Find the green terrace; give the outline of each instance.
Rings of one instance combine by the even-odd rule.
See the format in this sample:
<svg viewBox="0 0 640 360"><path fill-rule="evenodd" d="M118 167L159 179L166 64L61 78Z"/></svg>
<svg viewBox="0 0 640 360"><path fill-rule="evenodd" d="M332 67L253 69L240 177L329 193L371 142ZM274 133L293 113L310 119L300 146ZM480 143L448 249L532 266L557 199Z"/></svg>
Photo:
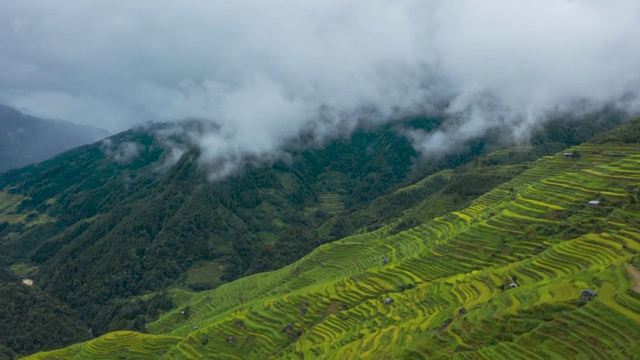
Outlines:
<svg viewBox="0 0 640 360"><path fill-rule="evenodd" d="M183 339L178 337L149 335L128 331L116 331L84 343L71 346L63 350L48 352L44 352L37 355L44 358L59 359L67 359L71 358L84 359L152 359L156 358Z"/></svg>
<svg viewBox="0 0 640 360"><path fill-rule="evenodd" d="M29 359L171 358L261 359L274 358L299 359L423 358L462 359L551 359L582 358L597 359L632 358L640 353L640 294L635 273L640 265L640 146L607 143L579 145L556 155L541 158L520 175L477 198L467 208L431 220L395 235L386 227L323 245L304 258L277 271L255 275L200 293L175 292L175 307L146 328L155 335L119 331L61 350L36 354ZM340 211L339 198L329 194L320 199L323 209Z"/></svg>

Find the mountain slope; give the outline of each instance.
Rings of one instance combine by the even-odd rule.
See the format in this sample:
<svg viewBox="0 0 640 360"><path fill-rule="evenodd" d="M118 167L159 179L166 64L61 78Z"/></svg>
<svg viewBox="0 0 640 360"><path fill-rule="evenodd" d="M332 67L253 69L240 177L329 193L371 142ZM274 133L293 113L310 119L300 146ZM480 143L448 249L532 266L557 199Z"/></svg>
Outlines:
<svg viewBox="0 0 640 360"><path fill-rule="evenodd" d="M412 169L412 157L418 155L407 140L388 127L369 132L358 132L350 139L334 142L319 150L292 151L292 163L278 162L270 166L250 166L242 173L220 182L207 182L207 169L197 165L198 149L185 147L186 151L174 166L165 166L172 157L164 142L151 131L131 131L112 137L109 141L82 147L40 164L9 172L0 177L0 224L0 252L6 264L27 263L38 268L35 278L45 291L70 305L97 334L122 328L123 322L116 319L129 298L178 285L193 289L206 289L245 275L281 267L299 258L321 244L349 234L367 223L338 224L338 215L356 209L371 200L373 192L381 193L401 182ZM458 156L434 164L424 171L456 165L472 157ZM131 313L128 328L144 330L144 321L134 321L140 314ZM367 149L373 146L387 149L372 158ZM133 148L135 154L124 160L122 148Z"/></svg>
<svg viewBox="0 0 640 360"><path fill-rule="evenodd" d="M317 149L306 150L299 144L290 148L288 161L269 164L248 162L244 171L217 182L207 181L208 168L198 162L199 151L182 136L185 132L202 131L206 124L195 122L156 125L123 133L99 143L75 149L43 163L8 172L0 178L0 261L14 269L28 269L29 275L49 294L70 306L96 335L116 330L159 331L163 326L149 324L161 312L182 301L183 290L168 290L176 287L191 290L212 289L236 278L282 267L293 262L322 244L356 233L366 233L379 229L388 237L451 211L461 210L473 199L528 168L530 160L551 153L612 126L619 118L609 111L588 120L566 121L542 131L534 137L534 146L499 151L483 158L476 157L492 145L499 133L470 142L464 152L426 161L413 161L418 154L401 134L408 127L430 130L440 124L438 119L417 119L357 132L349 138L330 142Z"/></svg>
<svg viewBox="0 0 640 360"><path fill-rule="evenodd" d="M640 295L637 291L637 270L640 266L640 200L637 195L640 184L640 145L636 143L609 142L584 144L536 161L530 169L479 197L471 205L394 235L391 226L321 246L303 259L280 270L247 277L206 292L194 294L174 293L175 301L183 302L148 327L151 331L183 338L176 345L166 343L162 350L143 351L137 356L176 358L212 357L233 359L256 358L509 358L632 358L640 352ZM120 350L125 355L143 346L144 336L129 332L121 342L115 333L72 348L35 355L31 358L101 358ZM640 122L628 124L634 129Z"/></svg>
<svg viewBox="0 0 640 360"><path fill-rule="evenodd" d="M69 345L76 342L89 339L90 335L76 314L65 304L51 297L39 289L37 285L31 286L21 283L21 279L13 274L8 270L0 267L0 320L0 339L2 339L2 345L11 350L3 353L0 347L0 359L11 358L15 355L27 355L39 351L48 350L59 347L62 343Z"/></svg>
<svg viewBox="0 0 640 360"><path fill-rule="evenodd" d="M94 142L109 135L107 131L93 127L74 124L69 122L42 119L24 114L8 106L0 105L0 173L12 169L43 161L65 151L81 145Z"/></svg>

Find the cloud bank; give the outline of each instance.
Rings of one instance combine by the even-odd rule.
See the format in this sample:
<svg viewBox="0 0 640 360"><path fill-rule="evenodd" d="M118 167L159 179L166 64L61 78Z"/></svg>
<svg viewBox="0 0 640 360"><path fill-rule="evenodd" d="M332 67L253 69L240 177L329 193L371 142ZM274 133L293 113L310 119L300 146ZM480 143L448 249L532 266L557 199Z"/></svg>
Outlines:
<svg viewBox="0 0 640 360"><path fill-rule="evenodd" d="M508 126L517 138L551 112L568 108L580 100L596 106L613 101L629 109L639 110L640 78L640 2L633 0L482 0L316 0L178 1L68 0L63 2L6 0L0 18L0 101L41 116L61 118L119 131L141 122L197 118L216 122L215 131L207 132L195 139L203 148L203 158L213 162L229 160L233 163L247 155L268 156L277 152L284 143L304 132L317 141L347 133L363 122L383 122L396 117L439 109L452 119L444 130L429 134L409 133L416 146L426 152L446 151L454 139L476 138L495 126Z"/></svg>

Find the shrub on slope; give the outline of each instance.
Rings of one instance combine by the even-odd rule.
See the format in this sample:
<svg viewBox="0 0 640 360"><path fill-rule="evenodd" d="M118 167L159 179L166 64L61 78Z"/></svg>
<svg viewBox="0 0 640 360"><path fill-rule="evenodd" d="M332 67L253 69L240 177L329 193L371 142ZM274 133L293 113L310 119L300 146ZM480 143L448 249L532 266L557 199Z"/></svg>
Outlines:
<svg viewBox="0 0 640 360"><path fill-rule="evenodd" d="M89 338L88 330L81 322L75 313L65 304L51 297L42 291L37 286L28 286L22 283L19 278L6 269L0 267L0 342L6 349L0 349L0 356L10 357L11 352L17 355L25 355L40 351L63 347Z"/></svg>

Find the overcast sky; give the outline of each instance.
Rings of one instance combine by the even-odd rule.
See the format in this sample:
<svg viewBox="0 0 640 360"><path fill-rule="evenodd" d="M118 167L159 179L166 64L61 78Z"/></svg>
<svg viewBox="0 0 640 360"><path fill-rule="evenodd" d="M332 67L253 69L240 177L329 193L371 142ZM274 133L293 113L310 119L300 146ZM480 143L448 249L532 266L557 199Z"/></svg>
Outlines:
<svg viewBox="0 0 640 360"><path fill-rule="evenodd" d="M541 119L545 113L583 98L594 103L619 100L627 94L627 106L638 106L630 94L640 90L640 0L419 0L322 0L164 1L160 0L92 1L3 0L0 15L0 101L35 115L90 124L117 131L148 120L173 120L188 117L209 118L221 125L221 132L202 139L214 158L218 154L269 153L303 129L311 129L321 138L354 126L363 109L378 114L369 121L384 121L395 115L427 110L443 98L451 102L446 110L465 119L451 133L423 138L427 150L454 136L473 136L500 122L512 125L516 133Z"/></svg>

